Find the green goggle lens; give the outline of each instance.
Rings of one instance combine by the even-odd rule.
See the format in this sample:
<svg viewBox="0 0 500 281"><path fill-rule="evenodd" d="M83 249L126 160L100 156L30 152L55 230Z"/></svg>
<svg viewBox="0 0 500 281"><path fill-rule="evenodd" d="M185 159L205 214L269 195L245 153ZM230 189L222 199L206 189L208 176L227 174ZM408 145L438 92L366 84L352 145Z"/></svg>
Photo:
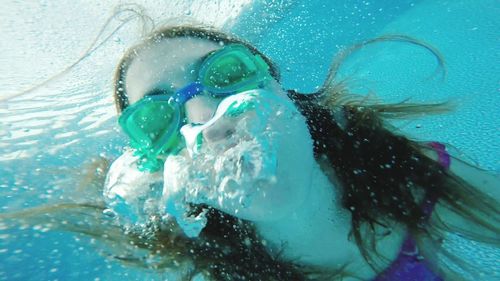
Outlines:
<svg viewBox="0 0 500 281"><path fill-rule="evenodd" d="M214 88L223 89L226 87L244 82L247 77L251 77L255 75L256 69L254 66L239 60L237 57L231 56L222 59L208 69L207 70L207 75L202 82L203 84Z"/></svg>
<svg viewBox="0 0 500 281"><path fill-rule="evenodd" d="M217 94L227 94L248 89L258 88L261 83L269 80L270 76L268 70L269 68L266 62L258 55L254 55L243 45L236 44L228 46L221 50L213 54L206 59L199 71L199 81L206 87L208 91Z"/></svg>
<svg viewBox="0 0 500 281"><path fill-rule="evenodd" d="M160 132L162 132L166 130L171 122L172 116L174 114L169 105L165 105L164 102L158 102L156 103L152 103L138 110L132 114L129 121L136 131L135 135L139 137L142 145L150 146L158 140L160 136Z"/></svg>
<svg viewBox="0 0 500 281"><path fill-rule="evenodd" d="M168 100L168 96L154 96L147 97L132 105L126 108L119 119L119 123L131 140L131 147L137 150L137 155L146 160L152 160L152 162L142 161L146 166L142 165L149 171L157 167L156 159L159 154L172 151L177 146L178 140L178 128L181 122L181 111L177 105ZM148 165L154 168L147 168Z"/></svg>

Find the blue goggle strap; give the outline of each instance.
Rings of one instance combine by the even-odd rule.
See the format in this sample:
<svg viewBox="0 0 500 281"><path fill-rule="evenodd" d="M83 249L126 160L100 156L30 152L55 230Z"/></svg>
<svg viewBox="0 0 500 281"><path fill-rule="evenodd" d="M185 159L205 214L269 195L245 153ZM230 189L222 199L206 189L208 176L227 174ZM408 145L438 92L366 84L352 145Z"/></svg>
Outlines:
<svg viewBox="0 0 500 281"><path fill-rule="evenodd" d="M181 105L185 104L186 102L197 95L201 93L205 90L205 87L199 82L193 82L182 88L177 91L176 92L172 97L173 101Z"/></svg>

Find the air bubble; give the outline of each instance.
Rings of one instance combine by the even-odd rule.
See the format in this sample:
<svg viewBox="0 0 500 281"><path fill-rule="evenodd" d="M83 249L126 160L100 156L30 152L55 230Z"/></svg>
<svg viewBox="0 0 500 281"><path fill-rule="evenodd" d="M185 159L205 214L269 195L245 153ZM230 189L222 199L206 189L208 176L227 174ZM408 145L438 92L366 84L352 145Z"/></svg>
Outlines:
<svg viewBox="0 0 500 281"><path fill-rule="evenodd" d="M116 212L111 209L107 208L108 209L105 209L102 211L103 215L109 218L115 218L117 214L116 213Z"/></svg>

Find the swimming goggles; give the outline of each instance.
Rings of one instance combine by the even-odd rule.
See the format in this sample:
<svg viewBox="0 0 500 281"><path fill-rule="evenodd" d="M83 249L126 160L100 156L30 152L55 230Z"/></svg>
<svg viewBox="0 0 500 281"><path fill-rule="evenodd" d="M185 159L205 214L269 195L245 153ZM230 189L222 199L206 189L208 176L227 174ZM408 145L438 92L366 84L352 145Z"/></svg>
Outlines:
<svg viewBox="0 0 500 281"><path fill-rule="evenodd" d="M161 155L174 154L179 150L181 135L179 131L181 127L185 122L184 104L190 99L199 94L206 93L216 97L223 97L251 89L262 88L271 78L268 65L261 56L254 54L244 45L232 44L210 54L204 59L199 68L197 80L178 90L173 94L164 91L154 95L147 95L137 102L129 106L124 110L119 118L119 124L130 139L130 146L135 149L135 155L141 158L137 167L143 171L157 171L164 164Z"/></svg>

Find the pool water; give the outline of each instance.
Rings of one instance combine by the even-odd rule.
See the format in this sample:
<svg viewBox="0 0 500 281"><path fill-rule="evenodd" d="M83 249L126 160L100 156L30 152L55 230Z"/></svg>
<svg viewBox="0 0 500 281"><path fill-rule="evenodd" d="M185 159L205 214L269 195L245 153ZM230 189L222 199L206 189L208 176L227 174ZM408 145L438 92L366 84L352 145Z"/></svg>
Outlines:
<svg viewBox="0 0 500 281"><path fill-rule="evenodd" d="M341 68L338 79L353 78L353 89L360 93L375 92L383 101L396 102L409 98L415 102L454 100L459 106L452 114L394 122L402 131L417 139L441 141L457 147L468 160L496 173L500 174L500 79L499 50L500 6L496 0L468 1L421 0L353 1L293 0L169 1L137 1L157 22L181 16L230 31L250 41L276 62L281 69L285 87L303 92L313 92L322 83L334 54L353 43L385 34L403 34L418 38L436 47L446 59L447 75L432 76L437 63L429 53L415 46L401 43L384 43L371 46L354 55ZM117 125L111 93L114 68L124 50L136 42L142 27L137 20L128 23L104 41L128 14L111 21L98 41L99 47L62 77L36 90L20 96L16 95L54 75L80 58L120 1L71 1L55 4L49 1L24 3L8 0L0 12L3 43L0 47L0 211L7 212L71 197L83 163L98 155L114 160L121 152L126 140ZM66 233L52 232L41 226L16 229L0 224L0 280L168 280L169 276L124 266L97 253L100 249L91 239ZM500 270L495 262L500 259L499 249L481 248L456 236L449 246L458 250L489 274L484 280L500 280Z"/></svg>

